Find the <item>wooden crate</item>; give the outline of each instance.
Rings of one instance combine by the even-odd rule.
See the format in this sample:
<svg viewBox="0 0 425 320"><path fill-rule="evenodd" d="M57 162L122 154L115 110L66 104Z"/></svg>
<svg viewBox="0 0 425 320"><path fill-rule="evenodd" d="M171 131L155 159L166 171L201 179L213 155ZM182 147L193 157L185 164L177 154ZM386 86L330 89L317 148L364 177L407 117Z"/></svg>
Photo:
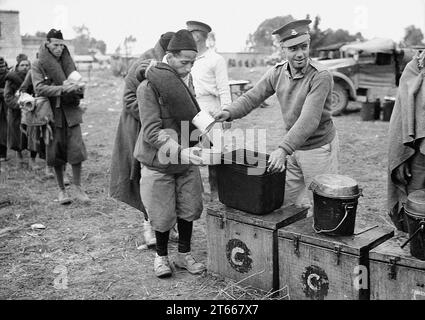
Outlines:
<svg viewBox="0 0 425 320"><path fill-rule="evenodd" d="M371 299L376 300L425 300L425 262L414 257L410 253L409 244L401 250L401 246L408 238L408 234L400 233L395 237L385 242L374 249L369 253L370 265L370 281Z"/></svg>
<svg viewBox="0 0 425 320"><path fill-rule="evenodd" d="M245 287L250 286L268 292L276 290L279 286L277 255L277 229L290 224L306 217L307 209L291 207L280 209L266 215L253 215L227 207L220 203L215 202L207 207L207 213L208 271L239 282L238 284Z"/></svg>
<svg viewBox="0 0 425 320"><path fill-rule="evenodd" d="M368 251L393 236L393 229L357 223L354 236L334 237L318 234L313 230L313 216L283 228L278 231L279 267L280 287L287 286L290 299L301 300L368 300L370 292L368 286Z"/></svg>

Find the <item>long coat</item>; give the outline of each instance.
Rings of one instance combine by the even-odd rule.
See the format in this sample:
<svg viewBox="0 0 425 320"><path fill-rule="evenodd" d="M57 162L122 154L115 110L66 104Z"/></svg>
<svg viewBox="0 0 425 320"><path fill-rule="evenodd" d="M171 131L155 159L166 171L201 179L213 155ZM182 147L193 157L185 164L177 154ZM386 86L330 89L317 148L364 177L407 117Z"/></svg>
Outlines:
<svg viewBox="0 0 425 320"><path fill-rule="evenodd" d="M5 73L0 75L0 145L6 147L7 145L7 106L4 100L4 90L6 79L7 72Z"/></svg>
<svg viewBox="0 0 425 320"><path fill-rule="evenodd" d="M140 174L141 166L138 160L133 157L133 152L141 127L136 92L140 83L136 77L136 69L144 60L151 59L160 61L164 58L165 53L158 41L155 47L142 54L141 57L132 64L125 79L125 85L123 97L123 107L118 126L112 155L110 189L110 196L131 206L143 212L147 219L147 215L140 194Z"/></svg>
<svg viewBox="0 0 425 320"><path fill-rule="evenodd" d="M25 74L22 74L15 71L10 71L6 78L6 83L4 91L4 98L6 103L8 107L8 114L7 118L8 126L8 145L10 149L17 151L21 151L27 148L27 139L26 135L21 128L21 111L18 104L18 98L14 95L19 89L23 82L25 78Z"/></svg>

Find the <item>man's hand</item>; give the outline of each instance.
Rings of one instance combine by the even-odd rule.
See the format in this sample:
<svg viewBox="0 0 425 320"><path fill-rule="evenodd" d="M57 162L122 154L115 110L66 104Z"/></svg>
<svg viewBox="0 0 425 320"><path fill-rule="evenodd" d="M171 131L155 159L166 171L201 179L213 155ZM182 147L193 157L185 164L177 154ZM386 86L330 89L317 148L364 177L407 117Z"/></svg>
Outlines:
<svg viewBox="0 0 425 320"><path fill-rule="evenodd" d="M412 176L411 174L410 165L406 162L404 162L394 170L394 179L398 182L399 182L403 185L407 185L409 181Z"/></svg>
<svg viewBox="0 0 425 320"><path fill-rule="evenodd" d="M281 148L277 148L276 150L271 153L268 162L269 163L268 172L282 172L285 170L286 166L285 165L287 153Z"/></svg>
<svg viewBox="0 0 425 320"><path fill-rule="evenodd" d="M186 148L181 150L180 156L181 162L182 164L186 164L201 165L203 160L202 159L199 155L201 148L197 147L193 147L191 148Z"/></svg>
<svg viewBox="0 0 425 320"><path fill-rule="evenodd" d="M223 122L229 119L230 117L230 112L225 110L223 111L221 111L215 114L214 117L217 122Z"/></svg>

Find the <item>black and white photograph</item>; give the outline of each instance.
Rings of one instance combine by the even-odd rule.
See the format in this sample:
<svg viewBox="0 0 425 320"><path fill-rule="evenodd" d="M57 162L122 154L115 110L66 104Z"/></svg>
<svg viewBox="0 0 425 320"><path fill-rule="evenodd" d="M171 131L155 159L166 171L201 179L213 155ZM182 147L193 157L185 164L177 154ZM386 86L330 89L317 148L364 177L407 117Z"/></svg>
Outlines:
<svg viewBox="0 0 425 320"><path fill-rule="evenodd" d="M344 0L301 1L263 0L108 1L94 0L0 0L0 300L152 301L149 309L160 318L258 317L273 309L282 310L293 301L342 300L425 300L425 0L386 1Z"/></svg>

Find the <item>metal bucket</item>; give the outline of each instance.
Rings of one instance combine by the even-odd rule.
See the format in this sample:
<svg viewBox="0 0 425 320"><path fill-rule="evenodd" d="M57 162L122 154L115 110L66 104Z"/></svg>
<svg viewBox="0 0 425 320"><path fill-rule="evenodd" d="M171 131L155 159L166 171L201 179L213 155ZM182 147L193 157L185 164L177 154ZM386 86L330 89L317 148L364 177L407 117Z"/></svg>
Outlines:
<svg viewBox="0 0 425 320"><path fill-rule="evenodd" d="M378 99L376 102L363 102L362 105L361 111L360 113L362 121L371 121L378 120L380 116L380 103Z"/></svg>
<svg viewBox="0 0 425 320"><path fill-rule="evenodd" d="M316 233L322 233L335 236L348 236L354 234L355 223L358 199L362 195L362 191L358 186L356 181L346 176L331 174L324 174L315 177L308 189L313 190L314 209L313 207L314 220L313 227Z"/></svg>
<svg viewBox="0 0 425 320"><path fill-rule="evenodd" d="M395 99L393 98L388 98L386 97L384 102L383 105L383 121L387 121L386 122L390 121L390 120L395 103Z"/></svg>
<svg viewBox="0 0 425 320"><path fill-rule="evenodd" d="M413 192L408 196L406 204L404 206L404 210L406 215L409 234L409 239L401 246L403 247L410 242L410 251L411 255L421 260L425 260L425 190L418 190Z"/></svg>

